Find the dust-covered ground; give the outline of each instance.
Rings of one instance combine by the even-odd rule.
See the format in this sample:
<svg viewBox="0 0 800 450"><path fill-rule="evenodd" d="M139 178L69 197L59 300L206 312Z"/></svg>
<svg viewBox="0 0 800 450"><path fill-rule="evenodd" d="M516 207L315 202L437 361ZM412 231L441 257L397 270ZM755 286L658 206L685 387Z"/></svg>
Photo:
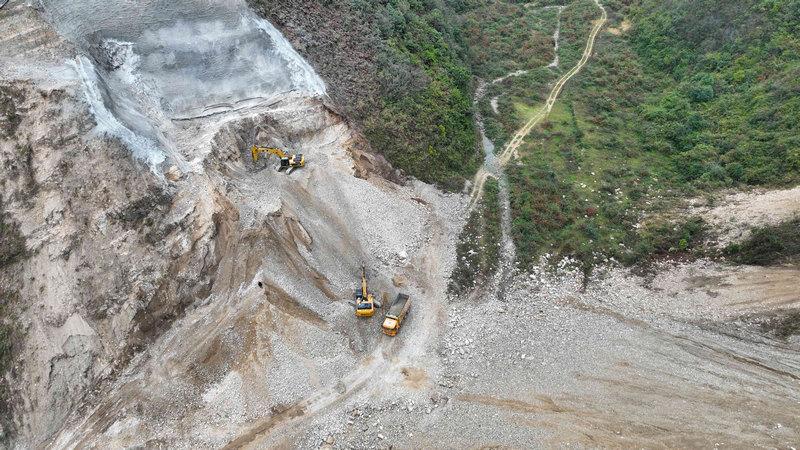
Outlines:
<svg viewBox="0 0 800 450"><path fill-rule="evenodd" d="M747 192L731 192L717 198L712 201L695 199L689 209L689 213L702 216L706 222L712 225L717 234L718 245L722 246L730 243L744 240L749 236L752 229L756 227L774 226L800 216L800 186L795 188L774 190L757 189Z"/></svg>
<svg viewBox="0 0 800 450"><path fill-rule="evenodd" d="M237 442L253 448L279 446L354 448L460 448L569 446L586 447L641 447L754 446L785 449L797 445L800 425L796 410L800 397L797 387L800 374L800 339L778 339L749 318L775 309L800 306L796 285L797 268L734 268L707 260L690 263L664 263L652 274L639 276L622 269L608 269L582 289L582 275L565 268L516 277L503 302L487 295L474 301L450 301L445 325L439 333L439 341L429 348L429 357L408 361L375 375L372 385L323 410L296 409L272 423L258 439ZM412 339L421 331L415 323L403 329L402 339ZM771 280L770 289L763 289L766 280Z"/></svg>
<svg viewBox="0 0 800 450"><path fill-rule="evenodd" d="M797 337L778 336L767 324L781 311L798 308L797 267L736 267L713 261L664 263L643 275L610 266L587 284L566 265L502 279L504 296L497 298L497 281L466 298L447 298L447 281L455 262L455 241L465 219L469 199L417 182L400 183L388 164L365 151L367 144L330 106L323 82L274 29L239 2L188 0L164 3L155 0L135 5L123 1L74 3L43 2L42 9L14 0L0 10L0 40L20 52L1 51L0 81L9 132L0 134L3 209L25 243L25 252L0 270L18 333L13 368L4 378L11 388L11 425L0 434L10 447L25 448L316 448L452 448L572 446L755 446L788 448L797 445L800 365ZM357 320L349 303L362 263L367 265L372 290L391 299L399 290L411 295L413 307L397 338L380 333L380 316ZM275 159L253 165L248 148L253 143L283 147L306 155L308 167L289 173L275 171Z"/></svg>

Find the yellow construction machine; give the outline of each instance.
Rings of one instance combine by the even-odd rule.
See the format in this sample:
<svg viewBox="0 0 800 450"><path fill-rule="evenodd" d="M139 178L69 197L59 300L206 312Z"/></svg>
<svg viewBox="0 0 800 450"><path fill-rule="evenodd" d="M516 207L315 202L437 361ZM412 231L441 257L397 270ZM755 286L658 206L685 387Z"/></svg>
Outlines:
<svg viewBox="0 0 800 450"><path fill-rule="evenodd" d="M391 305L385 316L382 326L384 334L391 336L396 336L411 306L411 301L408 295L400 293Z"/></svg>
<svg viewBox="0 0 800 450"><path fill-rule="evenodd" d="M355 312L357 317L370 317L374 315L376 307L376 302L373 294L368 291L367 279L365 267L362 265L361 282L360 289L355 290Z"/></svg>
<svg viewBox="0 0 800 450"><path fill-rule="evenodd" d="M280 158L280 165L278 168L279 171L287 169L287 174L291 173L294 169L304 167L305 163L304 154L291 155L279 148L269 147L262 147L253 145L251 149L252 157L254 162L257 162L260 156L265 153L274 155Z"/></svg>

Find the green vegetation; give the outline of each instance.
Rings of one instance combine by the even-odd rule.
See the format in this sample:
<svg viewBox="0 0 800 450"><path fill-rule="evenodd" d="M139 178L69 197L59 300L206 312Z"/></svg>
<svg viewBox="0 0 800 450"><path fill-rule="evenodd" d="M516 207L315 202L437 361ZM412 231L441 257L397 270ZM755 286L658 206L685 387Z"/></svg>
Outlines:
<svg viewBox="0 0 800 450"><path fill-rule="evenodd" d="M641 180L641 175L626 167L606 169L600 182L589 185L582 182L580 175L568 174L570 164L576 170L575 155L559 152L552 160L542 160L531 154L525 156L523 165L510 167L508 174L511 186L512 235L517 246L517 261L524 266L535 264L544 252L559 257L570 256L575 257L587 273L598 263L610 257L627 264L642 263L656 256L685 254L691 252L701 240L705 225L699 217L677 222L658 218L640 223L639 204L645 202L643 195L648 188ZM584 153L577 156L584 164L587 160Z"/></svg>
<svg viewBox="0 0 800 450"><path fill-rule="evenodd" d="M552 61L554 45L552 38L556 21L557 8L530 8L524 4L490 0L450 0L448 2L458 15L459 26L468 45L468 61L476 76L489 80L501 77L511 72L545 66Z"/></svg>
<svg viewBox="0 0 800 450"><path fill-rule="evenodd" d="M535 112L537 108L544 104L548 93L548 85L557 78L559 74L543 66L529 70L526 74L506 79L501 83L490 86L484 99L479 105L484 121L487 137L493 141L497 149L502 149L511 135L515 133L518 128L527 121L531 114ZM496 97L499 114L494 114L491 105L491 99Z"/></svg>
<svg viewBox="0 0 800 450"><path fill-rule="evenodd" d="M522 265L534 264L545 252L557 256L574 256L587 272L597 263L609 257L628 264L643 262L656 256L691 252L700 240L704 225L697 219L674 221L653 214L666 209L694 189L681 183L668 156L644 149L639 129L641 104L652 86L645 76L635 54L623 37L607 34L598 38L595 57L567 87L549 117L531 133L522 149L522 165L508 167L511 188L512 232L518 249L517 258Z"/></svg>
<svg viewBox="0 0 800 450"><path fill-rule="evenodd" d="M627 263L641 262L661 254L678 254L695 251L705 226L699 219L671 219L662 215L685 198L728 187L746 184L782 185L800 181L800 165L795 160L800 151L800 131L795 118L800 116L800 6L800 0L748 1L745 5L683 0L667 3L654 0L627 1L604 1L610 15L609 25L598 37L593 58L580 74L568 83L550 117L531 133L522 149L522 165L508 167L511 188L512 230L521 264L533 264L542 253L577 257L586 268L609 256ZM486 120L487 134L499 147L540 103L552 77L544 68L491 87L481 108ZM562 15L561 70L565 70L580 56L591 21L598 13L592 2L570 2ZM488 99L498 95L499 116L492 112Z"/></svg>
<svg viewBox="0 0 800 450"><path fill-rule="evenodd" d="M367 1L361 10L364 15L375 14L370 22L377 24L381 41L385 43L380 53L380 83L383 88L379 113L365 120L366 134L374 148L384 153L395 166L423 180L454 190L462 189L465 177L472 175L478 168L480 161L471 103L471 74L461 59L459 37L449 23L444 5L437 1L391 0L381 7ZM409 92L401 89L406 84L396 78L406 75L396 69L409 65L423 72L428 82Z"/></svg>
<svg viewBox="0 0 800 450"><path fill-rule="evenodd" d="M800 112L800 0L749 0L737 2L719 2L708 0L683 0L666 3L654 0L643 0L640 6L630 10L634 25L630 41L649 77L658 82L642 108L642 140L644 149L669 156L683 182L706 188L739 184L782 184L800 181L800 136L797 118Z"/></svg>
<svg viewBox="0 0 800 450"><path fill-rule="evenodd" d="M480 160L471 104L472 81L470 72L463 62L463 52L460 37L447 19L450 15L439 0L391 0L381 5L357 0L353 0L354 7L365 21L370 24L378 37L378 79L381 89L376 111L370 111L363 119L366 135L373 147L384 154L395 166L425 181L435 183L446 189L457 190L462 188L464 180L477 170ZM420 74L413 83L408 81L409 72Z"/></svg>
<svg viewBox="0 0 800 450"><path fill-rule="evenodd" d="M606 32L599 37L595 57L577 79L568 85L564 97L571 97L588 121L595 123L611 140L618 131L622 131L621 144L638 153L648 152L663 157L677 177L676 184L705 190L740 184L785 184L800 181L800 135L796 119L800 114L800 22L798 0L774 0L719 4L711 0L664 2L653 0L641 0L632 2L605 1L611 16L610 26L619 36ZM570 2L563 13L560 50L562 70L574 64L582 50L591 20L597 16L597 10L591 1ZM520 100L536 106L536 98L518 95L521 90L541 94L546 75L542 73L536 77L514 79L500 88L511 97L500 103L502 127L507 135L523 121L512 106ZM623 16L631 27L629 32L622 31ZM491 136L502 138L503 132Z"/></svg>
<svg viewBox="0 0 800 450"><path fill-rule="evenodd" d="M593 26L594 21L600 19L601 12L593 0L572 0L567 2L562 3L565 7L561 16L561 24L559 50L560 60L559 70L560 74L568 71L579 61L582 55L586 44L586 40Z"/></svg>
<svg viewBox="0 0 800 450"><path fill-rule="evenodd" d="M777 337L784 340L794 335L800 335L800 310L787 310L775 314L767 318L761 323L760 327L763 332L773 333Z"/></svg>
<svg viewBox="0 0 800 450"><path fill-rule="evenodd" d="M795 219L775 226L764 227L753 230L752 235L744 242L728 246L725 251L733 260L741 264L759 265L761 266L800 263L800 218Z"/></svg>
<svg viewBox="0 0 800 450"><path fill-rule="evenodd" d="M451 276L449 288L450 292L458 295L469 291L492 276L497 269L500 258L502 236L499 197L499 185L497 180L491 178L486 181L484 195L477 208L473 211L459 237L459 242L456 249L457 253L457 265Z"/></svg>
<svg viewBox="0 0 800 450"><path fill-rule="evenodd" d="M598 9L592 0L520 2L510 2L490 0L448 0L449 4L459 13L458 21L469 46L469 62L476 76L491 81L517 71L524 71L495 84L488 85L486 94L478 106L481 110L487 136L501 149L507 140L543 103L549 91L549 85L579 60L593 20L598 17ZM559 10L555 5L565 5L560 14L559 66L555 68L547 67L554 60L554 46L553 35L559 22ZM491 105L492 99L496 101L499 114L495 114Z"/></svg>
<svg viewBox="0 0 800 450"><path fill-rule="evenodd" d="M20 233L18 224L11 221L3 209L3 205L0 201L0 270L15 263L21 259L26 253L25 239Z"/></svg>

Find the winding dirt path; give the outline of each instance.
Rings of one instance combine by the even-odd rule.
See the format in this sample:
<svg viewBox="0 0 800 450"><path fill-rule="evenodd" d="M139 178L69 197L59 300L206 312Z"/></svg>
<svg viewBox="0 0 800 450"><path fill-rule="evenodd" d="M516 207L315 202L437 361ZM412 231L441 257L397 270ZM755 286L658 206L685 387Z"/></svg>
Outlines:
<svg viewBox="0 0 800 450"><path fill-rule="evenodd" d="M569 80L582 70L587 63L593 51L596 38L600 31L607 21L607 11L599 0L594 0L602 13L601 18L596 21L591 31L581 58L574 67L557 80L551 91L545 104L526 124L517 131L509 142L498 156L498 165L502 168L513 158L518 156L518 149L532 129L548 116L564 87ZM470 212L475 208L482 195L484 186L487 178L492 175L483 167L475 175L469 208Z"/></svg>

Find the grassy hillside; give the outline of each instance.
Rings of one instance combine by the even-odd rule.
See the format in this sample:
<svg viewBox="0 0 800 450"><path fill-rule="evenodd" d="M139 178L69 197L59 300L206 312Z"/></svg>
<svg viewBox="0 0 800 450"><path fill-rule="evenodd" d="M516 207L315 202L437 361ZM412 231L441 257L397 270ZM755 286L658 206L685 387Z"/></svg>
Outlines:
<svg viewBox="0 0 800 450"><path fill-rule="evenodd" d="M598 9L592 0L574 0L565 2L549 1L514 3L499 1L475 0L467 3L471 6L460 16L459 23L469 28L464 34L469 42L471 55L479 54L481 58L477 62L474 56L470 60L476 75L490 81L517 71L526 71L488 86L484 100L478 105L484 119L487 136L494 141L497 147L501 148L518 127L534 114L547 97L550 84L567 71L579 60L592 22L598 15ZM549 67L554 61L555 49L554 33L559 28L558 66ZM500 114L494 114L493 101ZM490 67L492 71L482 70L483 66ZM529 51L536 57L528 57Z"/></svg>
<svg viewBox="0 0 800 450"><path fill-rule="evenodd" d="M660 213L671 209L682 199L740 185L782 185L800 182L796 153L800 151L800 132L795 117L800 116L800 54L798 1L748 2L734 4L708 1L670 1L643 0L634 2L605 1L610 14L610 23L597 39L596 53L582 73L569 82L549 119L530 135L523 150L522 165L509 167L514 235L521 263L533 263L542 252L576 256L588 266L608 256L632 263L663 253L675 254L689 252L703 232L702 222L694 218L664 219ZM523 123L518 103L505 119L504 127L513 128ZM517 79L535 91L540 90L544 77L531 80ZM510 109L501 103L501 115ZM511 94L522 90L516 85Z"/></svg>
<svg viewBox="0 0 800 450"><path fill-rule="evenodd" d="M704 0L661 2L653 0L644 0L640 6L631 10L633 25L630 41L649 76L662 82L643 107L642 138L646 149L668 155L685 181L703 187L712 187L735 184L783 184L800 181L800 135L797 121L800 111L800 0L749 0L737 2L719 2Z"/></svg>
<svg viewBox="0 0 800 450"><path fill-rule="evenodd" d="M448 4L457 16L456 20L468 45L468 61L476 76L489 80L501 77L513 71L524 70L549 64L553 58L554 43L552 37L556 20L557 8L528 8L526 4L491 0L448 0Z"/></svg>
<svg viewBox="0 0 800 450"><path fill-rule="evenodd" d="M355 0L336 2L321 0L298 2L291 0L250 0L251 6L279 27L328 83L331 96L346 115L362 128L374 150L385 155L393 165L409 174L447 189L456 190L463 187L463 182L477 170L481 157L478 146L471 105L472 75L465 63L464 45L459 31L452 23L452 14L441 0L392 0L378 3Z"/></svg>

